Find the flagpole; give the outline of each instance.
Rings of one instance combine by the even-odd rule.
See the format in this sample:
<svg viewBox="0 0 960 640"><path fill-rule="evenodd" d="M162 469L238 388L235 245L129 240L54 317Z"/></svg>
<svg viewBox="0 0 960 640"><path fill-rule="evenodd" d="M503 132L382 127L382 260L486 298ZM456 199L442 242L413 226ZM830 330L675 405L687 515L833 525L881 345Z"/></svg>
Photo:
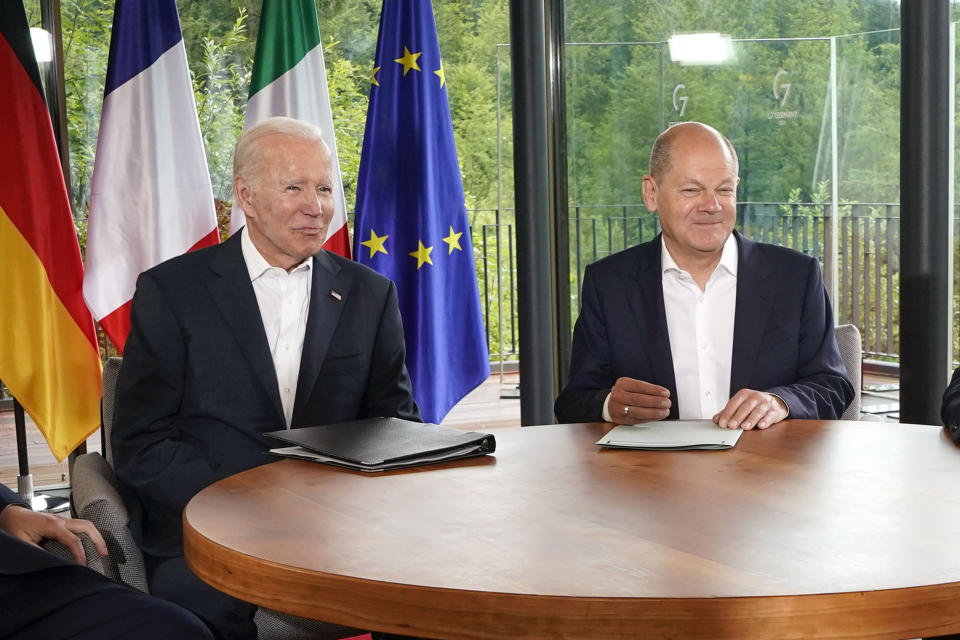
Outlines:
<svg viewBox="0 0 960 640"><path fill-rule="evenodd" d="M28 502L35 511L57 512L66 510L69 506L69 500L66 498L51 496L43 494L35 495L34 492L32 475L29 470L28 453L26 438L25 415L24 409L15 397L13 403L16 440L18 458L19 474L17 478L18 493L22 499Z"/></svg>
<svg viewBox="0 0 960 640"><path fill-rule="evenodd" d="M45 79L45 102L50 115L65 183L68 193L71 191L71 178L67 137L68 133L65 98L65 83L63 71L63 47L62 43L61 6L60 0L41 0L41 25L51 35L53 58L41 66Z"/></svg>
<svg viewBox="0 0 960 640"><path fill-rule="evenodd" d="M16 442L18 458L19 475L17 479L18 483L18 492L21 497L25 499L30 499L33 495L32 476L29 471L29 465L27 451L25 427L25 419L23 407L15 397L13 402Z"/></svg>

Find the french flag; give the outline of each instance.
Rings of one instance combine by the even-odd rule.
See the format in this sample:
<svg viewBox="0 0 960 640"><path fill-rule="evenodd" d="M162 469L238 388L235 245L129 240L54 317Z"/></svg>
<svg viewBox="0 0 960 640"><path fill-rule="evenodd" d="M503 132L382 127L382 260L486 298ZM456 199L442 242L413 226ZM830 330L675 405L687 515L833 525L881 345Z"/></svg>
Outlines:
<svg viewBox="0 0 960 640"><path fill-rule="evenodd" d="M156 264L188 251L219 242L214 200L175 0L116 0L98 142L91 185L83 291L87 305L121 354L130 328L129 311L138 275Z"/></svg>

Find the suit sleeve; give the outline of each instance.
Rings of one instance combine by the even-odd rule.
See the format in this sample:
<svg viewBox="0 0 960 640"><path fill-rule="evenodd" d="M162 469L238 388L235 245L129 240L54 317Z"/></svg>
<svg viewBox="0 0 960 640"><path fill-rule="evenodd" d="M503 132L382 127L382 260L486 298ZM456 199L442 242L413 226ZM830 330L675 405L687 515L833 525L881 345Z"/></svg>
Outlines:
<svg viewBox="0 0 960 640"><path fill-rule="evenodd" d="M772 387L765 390L778 396L788 405L790 419L839 419L853 398L854 391L847 377L845 366L840 355L835 336L833 314L817 261L810 259L800 330L796 381L791 384Z"/></svg>
<svg viewBox="0 0 960 640"><path fill-rule="evenodd" d="M572 343L569 380L555 400L554 411L560 423L591 422L602 421L603 402L616 381L610 361L610 347L606 324L598 291L595 284L592 266L588 266L585 271L581 297L582 301L580 315L575 325Z"/></svg>
<svg viewBox="0 0 960 640"><path fill-rule="evenodd" d="M960 367L954 371L951 381L943 393L941 413L941 418L944 425L953 429L960 425Z"/></svg>
<svg viewBox="0 0 960 640"><path fill-rule="evenodd" d="M405 347L403 327L398 305L395 283L391 281L384 302L377 331L371 365L371 370L364 397L363 415L395 417L417 421L421 420L420 412L413 397L411 381L405 365Z"/></svg>
<svg viewBox="0 0 960 640"><path fill-rule="evenodd" d="M0 484L0 512L7 506L14 504L20 505L29 508L29 505L16 493L1 483Z"/></svg>
<svg viewBox="0 0 960 640"><path fill-rule="evenodd" d="M118 379L114 423L111 435L116 471L121 481L138 495L146 510L158 505L179 513L194 494L227 474L216 470L200 443L190 437L189 430L181 428L177 417L183 395L187 361L187 344L176 319L159 286L151 274L145 273L139 277L131 309L131 330L125 346L123 361Z"/></svg>

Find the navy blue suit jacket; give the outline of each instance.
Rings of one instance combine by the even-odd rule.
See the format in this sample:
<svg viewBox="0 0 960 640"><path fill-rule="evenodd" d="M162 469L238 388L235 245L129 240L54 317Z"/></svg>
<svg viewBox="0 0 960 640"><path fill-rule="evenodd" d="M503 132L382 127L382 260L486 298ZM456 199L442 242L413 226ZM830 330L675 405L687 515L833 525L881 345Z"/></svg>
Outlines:
<svg viewBox="0 0 960 640"><path fill-rule="evenodd" d="M131 327L118 380L112 440L115 467L131 517L131 530L144 551L157 557L182 555L181 511L192 496L215 481L251 467L276 460L266 451L281 444L261 434L285 426L276 374L253 287L242 254L239 233L222 244L174 258L140 275L131 310ZM404 361L405 348L394 283L366 267L323 250L313 258L310 304L291 427L299 427L379 416L391 416L420 420Z"/></svg>
<svg viewBox="0 0 960 640"><path fill-rule="evenodd" d="M838 419L854 395L835 341L832 312L816 259L787 248L755 243L734 231L738 246L738 269L730 389L731 396L744 387L774 393L786 401L791 419ZM604 400L619 377L629 377L657 384L670 390L672 402L669 418L678 419L677 393L663 299L660 238L613 255L588 266L584 275L580 315L574 330L569 381L555 401L555 413L561 422L601 421Z"/></svg>

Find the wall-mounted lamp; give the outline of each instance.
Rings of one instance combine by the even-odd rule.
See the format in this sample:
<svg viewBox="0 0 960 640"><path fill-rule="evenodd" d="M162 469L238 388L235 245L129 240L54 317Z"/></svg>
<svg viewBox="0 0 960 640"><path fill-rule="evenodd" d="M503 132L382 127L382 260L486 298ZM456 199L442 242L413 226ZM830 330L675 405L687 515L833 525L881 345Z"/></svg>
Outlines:
<svg viewBox="0 0 960 640"><path fill-rule="evenodd" d="M671 60L682 65L720 65L728 63L733 57L733 49L730 37L718 33L707 32L701 33L675 34L669 39L668 43Z"/></svg>
<svg viewBox="0 0 960 640"><path fill-rule="evenodd" d="M52 53L52 37L50 33L44 29L33 27L30 30L35 55L38 63L50 62L53 58Z"/></svg>

